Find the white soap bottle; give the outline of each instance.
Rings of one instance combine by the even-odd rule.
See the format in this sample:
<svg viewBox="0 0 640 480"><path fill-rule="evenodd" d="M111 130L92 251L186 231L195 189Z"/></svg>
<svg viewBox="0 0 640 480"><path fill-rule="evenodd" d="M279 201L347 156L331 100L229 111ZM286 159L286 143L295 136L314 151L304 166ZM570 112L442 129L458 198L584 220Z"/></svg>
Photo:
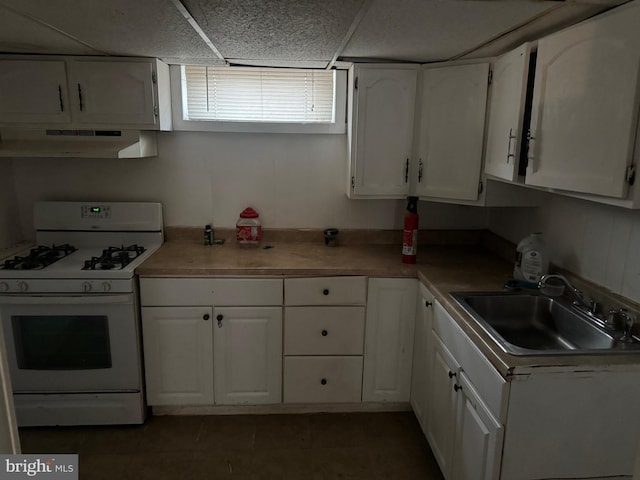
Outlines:
<svg viewBox="0 0 640 480"><path fill-rule="evenodd" d="M520 241L516 250L516 260L514 268L514 279L522 284L526 287L536 287L542 275L548 273L549 260L546 246L541 233L537 232L529 235Z"/></svg>

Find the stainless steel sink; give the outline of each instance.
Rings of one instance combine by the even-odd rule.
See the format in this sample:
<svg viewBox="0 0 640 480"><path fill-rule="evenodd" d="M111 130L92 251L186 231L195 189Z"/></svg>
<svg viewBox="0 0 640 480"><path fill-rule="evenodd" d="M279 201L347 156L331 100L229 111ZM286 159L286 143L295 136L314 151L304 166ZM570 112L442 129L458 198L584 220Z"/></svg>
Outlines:
<svg viewBox="0 0 640 480"><path fill-rule="evenodd" d="M552 298L536 293L482 292L453 292L452 296L462 307L505 352L517 355L546 355L594 353L599 354L640 352L640 343L625 343L618 340L622 335L622 331L603 329L595 319L577 309L568 301Z"/></svg>

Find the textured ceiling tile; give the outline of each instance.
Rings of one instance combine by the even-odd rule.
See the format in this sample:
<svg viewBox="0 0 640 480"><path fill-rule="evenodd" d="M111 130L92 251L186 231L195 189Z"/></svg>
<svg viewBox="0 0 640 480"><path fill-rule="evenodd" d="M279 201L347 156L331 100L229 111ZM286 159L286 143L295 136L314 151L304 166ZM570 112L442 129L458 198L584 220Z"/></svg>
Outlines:
<svg viewBox="0 0 640 480"><path fill-rule="evenodd" d="M361 0L182 0L184 4L203 30L225 57L234 58L292 60L331 60L362 4Z"/></svg>
<svg viewBox="0 0 640 480"><path fill-rule="evenodd" d="M0 5L0 52L7 53L35 53L81 55L96 55L102 53L50 28L30 19L14 13Z"/></svg>
<svg viewBox="0 0 640 480"><path fill-rule="evenodd" d="M558 6L558 2L526 1L453 1L431 0L374 0L370 8L341 54L342 57L357 57L424 62L446 60L472 49L486 41L524 23L531 18L553 7Z"/></svg>
<svg viewBox="0 0 640 480"><path fill-rule="evenodd" d="M94 46L104 52L115 55L186 58L215 58L214 54L206 45L175 7L171 0L48 0L0 0L0 4L5 4L18 11L32 16ZM30 37L25 33L16 32L14 35L18 42L28 42ZM39 47L46 49L49 42L45 37Z"/></svg>

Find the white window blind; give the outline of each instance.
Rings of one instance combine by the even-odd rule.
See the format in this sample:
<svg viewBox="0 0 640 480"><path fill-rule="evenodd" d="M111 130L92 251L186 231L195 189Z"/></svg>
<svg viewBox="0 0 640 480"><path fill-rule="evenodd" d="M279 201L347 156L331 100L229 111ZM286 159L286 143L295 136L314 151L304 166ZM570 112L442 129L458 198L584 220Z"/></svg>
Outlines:
<svg viewBox="0 0 640 480"><path fill-rule="evenodd" d="M235 122L310 123L333 123L335 118L334 93L335 71L271 68L233 67L183 66L183 85L186 96L184 103L184 119Z"/></svg>

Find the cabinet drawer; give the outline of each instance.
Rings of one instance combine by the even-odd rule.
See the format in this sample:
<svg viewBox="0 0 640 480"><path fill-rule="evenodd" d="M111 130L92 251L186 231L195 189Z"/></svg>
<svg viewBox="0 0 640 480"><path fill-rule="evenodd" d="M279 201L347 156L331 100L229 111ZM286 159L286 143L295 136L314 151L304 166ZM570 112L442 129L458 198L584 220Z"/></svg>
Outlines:
<svg viewBox="0 0 640 480"><path fill-rule="evenodd" d="M142 278L140 282L141 306L189 306L203 305L226 306L282 306L283 294L283 279L256 279L186 278Z"/></svg>
<svg viewBox="0 0 640 480"><path fill-rule="evenodd" d="M364 307L285 307L285 326L284 335L285 355L362 355L363 351L364 325L365 314Z"/></svg>
<svg viewBox="0 0 640 480"><path fill-rule="evenodd" d="M285 279L285 305L364 305L366 302L366 277L360 276L354 276L352 277L333 277L299 278Z"/></svg>
<svg viewBox="0 0 640 480"><path fill-rule="evenodd" d="M284 380L284 403L328 403L361 402L362 362L362 357L358 356L348 357L333 356L321 357L285 357Z"/></svg>
<svg viewBox="0 0 640 480"><path fill-rule="evenodd" d="M468 337L461 328L442 306L439 302L434 301L434 312L433 329L459 363L461 367L475 387L487 406L500 421L506 421L506 412L508 389L508 385L506 381L497 371L485 356Z"/></svg>

